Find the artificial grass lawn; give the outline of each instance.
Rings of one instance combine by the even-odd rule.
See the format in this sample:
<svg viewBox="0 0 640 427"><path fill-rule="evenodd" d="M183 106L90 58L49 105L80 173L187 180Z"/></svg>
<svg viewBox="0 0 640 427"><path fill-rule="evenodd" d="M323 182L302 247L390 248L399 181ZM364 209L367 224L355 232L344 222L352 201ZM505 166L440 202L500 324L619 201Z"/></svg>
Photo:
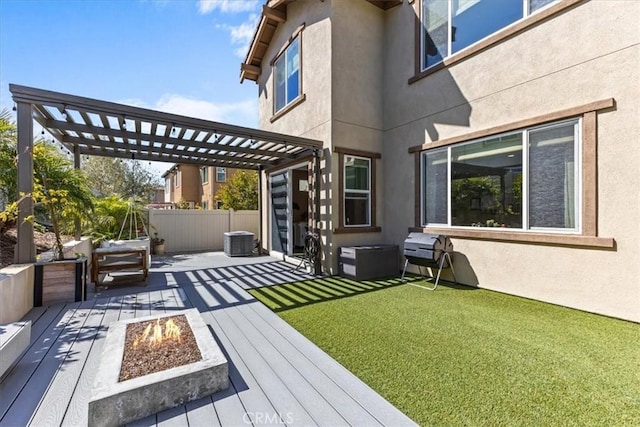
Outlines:
<svg viewBox="0 0 640 427"><path fill-rule="evenodd" d="M257 289L251 293L278 312L280 316L419 424L424 425L590 425L613 426L640 424L640 325L485 290L440 285L434 292L396 282L357 282L332 278Z"/></svg>

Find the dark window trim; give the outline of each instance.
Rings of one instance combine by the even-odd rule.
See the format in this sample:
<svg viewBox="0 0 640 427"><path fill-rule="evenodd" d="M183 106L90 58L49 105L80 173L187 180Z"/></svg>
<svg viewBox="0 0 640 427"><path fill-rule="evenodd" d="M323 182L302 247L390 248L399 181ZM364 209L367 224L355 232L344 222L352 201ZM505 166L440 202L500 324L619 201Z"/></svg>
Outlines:
<svg viewBox="0 0 640 427"><path fill-rule="evenodd" d="M339 175L338 176L339 194L338 201L339 205L338 226L333 228L333 234L363 233L382 232L381 227L377 226L376 203L376 181L377 177L376 172L376 160L381 159L381 154L376 152L372 152L336 146L332 150L338 154ZM344 155L350 155L368 158L370 159L371 169L371 224L370 226L356 226L344 227Z"/></svg>
<svg viewBox="0 0 640 427"><path fill-rule="evenodd" d="M415 16L414 45L415 54L414 61L414 76L408 79L408 84L412 84L438 71L470 58L492 47L510 39L550 19L565 12L589 0L565 0L528 16L517 22L503 29L496 32L473 45L458 52L446 58L441 62L425 70L421 70L422 54L421 31L421 5L422 1L416 1L414 6Z"/></svg>
<svg viewBox="0 0 640 427"><path fill-rule="evenodd" d="M614 97L587 104L507 124L409 148L409 152L415 156L414 226L409 231L441 234L468 239L499 241L521 243L615 249L615 238L598 236L597 223L597 112L605 112L615 108ZM422 151L499 134L510 131L568 119L574 117L582 118L582 172L582 203L581 210L582 234L561 234L524 231L495 231L483 229L476 230L444 227L421 227L421 155Z"/></svg>
<svg viewBox="0 0 640 427"><path fill-rule="evenodd" d="M272 115L269 121L272 123L290 111L296 106L306 100L306 96L303 89L303 53L302 32L307 24L303 23L298 27L297 27L287 41L270 62L272 70ZM280 109L276 111L276 78L275 63L287 50L290 46L299 36L298 46L299 64L299 95L293 100Z"/></svg>

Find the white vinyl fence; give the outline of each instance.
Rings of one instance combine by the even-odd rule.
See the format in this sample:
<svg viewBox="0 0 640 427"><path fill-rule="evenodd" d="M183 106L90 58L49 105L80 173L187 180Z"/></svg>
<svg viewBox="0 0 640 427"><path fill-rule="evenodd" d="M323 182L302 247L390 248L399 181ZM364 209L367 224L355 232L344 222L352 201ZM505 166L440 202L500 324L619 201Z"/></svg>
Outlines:
<svg viewBox="0 0 640 427"><path fill-rule="evenodd" d="M149 209L150 236L153 237L156 232L159 238L165 238L165 252L181 252L213 250L222 250L224 245L224 232L231 231L250 231L258 238L259 226L259 215L257 211L209 210L161 210Z"/></svg>

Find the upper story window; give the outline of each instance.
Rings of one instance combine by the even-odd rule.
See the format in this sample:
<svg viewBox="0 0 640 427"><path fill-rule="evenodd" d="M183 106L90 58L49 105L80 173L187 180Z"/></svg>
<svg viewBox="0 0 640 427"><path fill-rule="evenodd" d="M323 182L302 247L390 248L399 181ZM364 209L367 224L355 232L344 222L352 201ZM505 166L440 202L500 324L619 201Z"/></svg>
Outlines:
<svg viewBox="0 0 640 427"><path fill-rule="evenodd" d="M227 172L225 167L217 167L216 170L216 181L219 182L226 182L227 178Z"/></svg>
<svg viewBox="0 0 640 427"><path fill-rule="evenodd" d="M170 194L171 190L171 177L166 177L165 180L165 194Z"/></svg>
<svg viewBox="0 0 640 427"><path fill-rule="evenodd" d="M208 182L208 167L204 166L200 168L200 173L201 183L204 184Z"/></svg>
<svg viewBox="0 0 640 427"><path fill-rule="evenodd" d="M466 48L500 30L526 17L557 0L422 0L421 9L421 69L424 70L441 62L446 58Z"/></svg>
<svg viewBox="0 0 640 427"><path fill-rule="evenodd" d="M284 51L276 60L274 64L275 75L274 84L274 112L276 113L297 99L301 94L300 52L300 38L296 36Z"/></svg>
<svg viewBox="0 0 640 427"><path fill-rule="evenodd" d="M581 148L580 119L575 119L542 126L529 128L478 140L456 144L422 152L421 164L422 223L426 226L476 227L531 231L580 233L581 186L580 159Z"/></svg>
<svg viewBox="0 0 640 427"><path fill-rule="evenodd" d="M175 187L179 187L180 185L180 178L181 172L182 171L178 170L173 174L174 186Z"/></svg>

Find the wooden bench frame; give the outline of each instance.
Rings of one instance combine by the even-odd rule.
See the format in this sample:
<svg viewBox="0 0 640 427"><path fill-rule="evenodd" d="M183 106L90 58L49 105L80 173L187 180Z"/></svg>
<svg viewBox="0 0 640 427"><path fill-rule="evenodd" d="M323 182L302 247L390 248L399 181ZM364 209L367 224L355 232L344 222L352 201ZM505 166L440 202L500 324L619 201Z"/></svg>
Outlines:
<svg viewBox="0 0 640 427"><path fill-rule="evenodd" d="M99 278L100 274L108 274L109 272L140 271L143 277L145 284L148 276L148 267L147 260L148 258L147 249L143 247L118 247L116 248L111 247L107 248L98 248L94 250L92 254L91 279L96 286L100 285Z"/></svg>

